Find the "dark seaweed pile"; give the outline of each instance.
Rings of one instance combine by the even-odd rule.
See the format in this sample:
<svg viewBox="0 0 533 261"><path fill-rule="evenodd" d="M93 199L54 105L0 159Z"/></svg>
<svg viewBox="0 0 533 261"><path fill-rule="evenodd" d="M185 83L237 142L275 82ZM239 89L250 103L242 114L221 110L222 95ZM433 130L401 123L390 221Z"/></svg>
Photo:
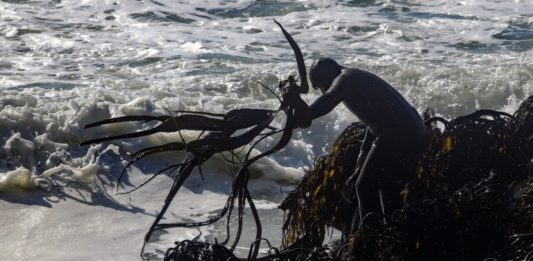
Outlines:
<svg viewBox="0 0 533 261"><path fill-rule="evenodd" d="M383 217L387 223L377 221L382 217L365 219L362 227L356 234L346 235L340 240L323 245L326 231L330 226L345 232L350 225L353 212L356 206L355 193L345 186L346 179L351 175L364 133L364 125L356 123L347 128L335 143L328 155L317 158L314 167L280 206L286 213L281 250L272 247L269 255L259 259L268 260L533 260L533 175L532 170L533 148L533 97L529 97L514 115L493 111L483 110L449 121L426 113L426 124L430 134L430 145L419 162L416 173L410 173L410 178L401 194L405 204L391 216ZM166 260L233 260L238 259L219 244L182 242L167 251Z"/></svg>
<svg viewBox="0 0 533 261"><path fill-rule="evenodd" d="M386 219L386 224L370 219L356 235L350 235L344 242L338 242L336 253L332 256L342 260L482 260L490 257L496 260L533 260L533 187L531 165L533 157L533 97L529 97L514 115L493 111L483 110L449 121L426 114L426 124L430 134L430 146L419 163L416 173L410 173L411 178L402 193L404 206ZM310 248L321 245L326 227L333 226L343 231L350 223L355 203L353 192L342 185L354 169L354 157L357 153L364 129L360 124L354 124L347 129L336 142L330 154L317 160L315 167L281 206L287 212L284 229L284 247L296 246ZM289 204L296 201L300 204Z"/></svg>

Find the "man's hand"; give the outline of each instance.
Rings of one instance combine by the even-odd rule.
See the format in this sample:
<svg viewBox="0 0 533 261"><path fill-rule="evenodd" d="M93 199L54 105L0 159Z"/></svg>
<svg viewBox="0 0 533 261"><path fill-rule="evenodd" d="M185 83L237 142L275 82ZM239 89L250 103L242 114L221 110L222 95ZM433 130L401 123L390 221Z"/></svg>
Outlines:
<svg viewBox="0 0 533 261"><path fill-rule="evenodd" d="M306 128L310 126L312 121L312 113L310 108L305 101L304 102L300 96L300 93L297 85L293 83L288 87L282 95L282 101L283 99L282 107L294 109L294 127L301 128Z"/></svg>
<svg viewBox="0 0 533 261"><path fill-rule="evenodd" d="M310 107L304 102L298 94L298 98L295 101L294 107L295 111L295 123L296 127L301 128L307 128L311 126L312 118L312 113Z"/></svg>

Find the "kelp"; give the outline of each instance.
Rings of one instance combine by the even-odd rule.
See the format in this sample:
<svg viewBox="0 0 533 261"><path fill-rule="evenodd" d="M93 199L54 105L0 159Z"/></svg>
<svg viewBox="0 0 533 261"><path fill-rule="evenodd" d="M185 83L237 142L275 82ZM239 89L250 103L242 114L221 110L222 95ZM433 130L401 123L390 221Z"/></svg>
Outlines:
<svg viewBox="0 0 533 261"><path fill-rule="evenodd" d="M82 142L81 145L86 145L115 140L137 138L157 133L179 133L182 139L166 144L146 148L132 154L133 158L126 166L119 177L117 189L128 167L147 156L158 153L173 151L184 151L190 153L183 161L160 170L138 187L126 192L127 193L134 191L164 172L175 173L174 180L162 207L144 238L145 242L141 251L141 257L146 244L156 230L180 227L195 227L209 225L226 216L227 220L227 238L221 243L226 246L230 237L229 223L235 206L237 207L237 230L228 252L234 251L242 231L245 203L250 207L256 226L256 240L251 249L249 257L253 259L257 257L261 241L262 228L256 208L247 187L249 176L248 167L258 160L278 151L287 145L291 138L295 124L296 107L304 105L299 95L308 91L307 77L302 54L298 46L281 24L274 20L279 27L294 51L299 72L300 86L293 75L280 82L278 88L281 96L269 89L280 100L280 104L277 110L252 109L248 108L232 110L224 114L218 114L203 112L179 111L162 116L133 115L114 118L88 124L85 128L91 128L103 125L124 122L137 122L144 123L154 121L159 123L150 129L118 135L98 138ZM232 151L250 144L243 158L235 157L239 162L227 160L234 164L239 164L239 169L232 183L228 199L220 212L208 220L197 222L183 222L165 223L161 221L171 203L176 197L178 192L195 168L199 167L216 153L226 152L235 153ZM251 153L257 144L265 139L281 132L278 142L266 151L252 157ZM189 255L190 249L203 249L196 247L202 244L185 241L177 245L176 251L168 251L168 255L180 256ZM186 143L180 132L184 130L202 131L200 136L196 139ZM282 129L277 129L270 125L279 113L285 113L285 121ZM191 260L199 259L201 255L193 256Z"/></svg>
<svg viewBox="0 0 533 261"><path fill-rule="evenodd" d="M356 161L354 157L357 157L365 132L366 126L361 123L354 123L343 132L333 145L328 155L322 156L315 160L314 168L307 173L296 189L292 191L280 205L279 208L288 212L285 218L283 228L283 237L282 248L290 247L311 248L321 246L326 232L326 226L333 227L341 231L345 231L350 229L353 211L357 206L357 200L354 193L345 186L346 180L354 173Z"/></svg>
<svg viewBox="0 0 533 261"><path fill-rule="evenodd" d="M365 124L355 123L348 127L337 140L328 154L317 158L313 167L279 207L286 212L283 228L282 246L276 248L263 238L260 219L247 186L249 176L248 167L256 161L281 149L290 141L295 124L297 108L302 105L299 95L308 91L305 67L302 54L297 44L280 24L276 22L293 49L298 66L300 85L296 84L296 78L291 76L278 85L280 95L269 89L281 101L277 110L239 109L222 114L203 112L178 111L162 116L133 115L109 119L89 124L87 128L122 122L159 122L152 129L86 141L82 145L114 140L136 138L163 132L176 132L180 134L182 130L194 130L202 132L198 138L189 142L182 140L143 149L132 154L132 159L126 167L153 154L172 151L187 151L189 155L181 162L160 170L140 186L167 171L174 179L162 208L145 236L145 245L155 230L178 227L193 227L209 225L226 217L227 236L221 243L182 241L166 251L165 260L239 260L233 253L242 232L245 204L249 205L256 227L255 241L251 243L248 259L256 260L533 260L533 96L526 100L514 115L488 110L483 110L451 120L433 116L429 109L425 115L426 126L430 135L429 146L419 161L417 171L396 176L409 177L401 193L404 204L390 216L382 216L375 213L366 217L356 234L348 234L357 205L355 191L345 184L354 171L356 159L364 136ZM228 152L250 144L244 157L229 161L240 166L225 204L217 215L204 221L163 223L162 219L179 190L195 168L199 167L215 153ZM251 157L251 151L259 142L275 134L280 134L277 144L259 155ZM329 227L342 231L342 238L324 245L324 238ZM270 125L279 113L285 113L285 121L281 130ZM237 224L236 231L230 231L229 224L234 208L237 207ZM268 255L258 258L259 248L262 241L269 246ZM234 232L233 242L229 243L230 234ZM122 171L119 182L126 173Z"/></svg>
<svg viewBox="0 0 533 261"><path fill-rule="evenodd" d="M160 170L141 186L145 184L156 176L166 171L175 172L174 181L161 210L145 236L145 244L149 241L152 235L156 230L180 227L195 227L209 225L227 215L228 224L234 208L237 205L238 227L230 251L234 250L240 238L245 204L249 205L257 227L257 239L261 238L261 226L255 206L247 187L247 183L249 178L248 167L256 161L281 149L289 142L292 135L294 116L294 110L288 102L283 102L277 110L243 109L232 110L218 118L191 113L175 116L152 117L138 116L126 116L93 123L86 127L90 128L106 124L128 121L139 121L156 120L162 122L151 129L110 137L99 138L82 143L82 145L111 140L141 137L155 133L164 132L179 132L183 130L196 130L208 133L191 142L179 141L147 148L133 153L134 158L130 161L119 177L119 183L125 173L125 169L137 161L151 154L172 151L187 151L190 155L180 163ZM207 220L198 222L185 222L165 223L161 222L170 204L186 180L191 174L193 169L200 166L207 160L216 153L231 152L248 144L252 144L239 164L240 168L233 181L227 201L219 214ZM251 152L261 140L281 132L281 136L276 145L261 154L252 157ZM285 98L289 99L291 95L298 94L297 90L298 86L294 77L289 77L289 79L280 83L279 87ZM283 129L265 132L274 128L270 125L279 112L284 112L286 121ZM224 244L228 242L230 236L229 225L228 230ZM251 253L252 258L257 256L259 247ZM240 134L235 134L238 130Z"/></svg>
<svg viewBox="0 0 533 261"><path fill-rule="evenodd" d="M268 254L257 260L495 260L533 260L533 97L529 97L513 115L496 111L482 110L451 120L433 116L429 109L425 115L426 126L430 135L430 144L418 163L416 172L406 173L410 177L401 194L404 205L390 216L375 214L366 217L361 228L354 234L345 233L341 239L324 244L325 232L332 227L342 231L348 231L357 203L355 192L345 185L355 168L355 160L364 137L365 125L361 123L353 123L338 138L327 155L316 158L313 169L307 173L299 184L279 206L286 212L283 228L283 243L279 248L270 246ZM196 242L195 248L188 247L186 252L182 242L178 242L177 246L168 250L166 260L194 260L189 258L200 260L239 260L236 256L214 255L222 245Z"/></svg>
<svg viewBox="0 0 533 261"><path fill-rule="evenodd" d="M426 112L426 125L430 135L430 144L419 163L415 173L406 173L411 177L401 194L404 202L402 207L389 216L373 215L364 220L363 225L356 234L348 235L331 245L330 250L334 260L531 260L533 256L533 179L532 172L533 146L533 97L529 97L513 115L495 111L481 110L449 121L439 117L431 117L431 111ZM359 122L348 127L333 146L329 154L317 159L313 170L309 171L299 185L279 207L286 211L282 249L299 248L311 249L322 246L324 234L328 227L334 227L342 231L351 225L351 218L356 206L355 193L344 185L354 168L354 162L361 144L365 127ZM304 260L300 257L291 260ZM380 222L383 217L387 222Z"/></svg>
<svg viewBox="0 0 533 261"><path fill-rule="evenodd" d="M209 244L202 242L196 242L188 240L185 240L180 242L176 242L176 247L168 249L165 255L164 261L172 261L174 260L187 261L208 260L225 261L240 260L235 257L233 253L224 246L217 244Z"/></svg>

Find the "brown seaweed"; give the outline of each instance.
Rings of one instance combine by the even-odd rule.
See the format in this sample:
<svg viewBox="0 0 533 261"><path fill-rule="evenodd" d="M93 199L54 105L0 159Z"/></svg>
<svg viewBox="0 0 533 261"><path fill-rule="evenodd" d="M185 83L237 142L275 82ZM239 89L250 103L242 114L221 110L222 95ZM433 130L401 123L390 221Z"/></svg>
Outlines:
<svg viewBox="0 0 533 261"><path fill-rule="evenodd" d="M165 172L173 173L174 180L161 209L145 236L145 245L156 230L177 227L193 227L209 225L226 217L226 238L220 243L182 241L166 251L165 260L240 260L232 253L239 241L242 230L245 204L249 204L256 227L256 236L250 247L248 260L498 260L533 260L533 96L526 100L514 115L490 110L482 110L450 120L434 116L428 110L424 119L430 135L430 144L415 172L399 176L409 176L401 195L404 201L404 205L390 216L371 215L363 220L363 227L355 234L346 233L357 205L354 193L344 185L355 169L355 159L364 135L365 124L356 123L346 129L336 142L328 155L318 157L313 168L280 206L286 213L283 229L283 245L276 248L263 238L260 219L247 186L249 176L248 167L256 161L283 148L291 140L300 94L308 91L307 75L301 50L286 30L275 20L294 52L299 72L300 86L292 76L279 83L280 96L264 85L281 101L278 110L238 109L222 114L204 112L176 111L177 115L152 116L136 115L114 118L89 124L86 128L122 122L160 122L151 129L85 141L82 145L128 138L136 138L161 132L179 132L185 130L202 131L197 139L187 143L183 140L148 148L135 152L119 178L119 183L130 165L152 154L173 151L185 151L190 153L182 162L161 169L140 185L125 193L133 191ZM250 143L244 158L225 159L239 167L225 204L216 216L198 222L161 222L171 202L194 169L199 167L214 154L226 151L230 152ZM263 139L281 133L276 145L253 158L249 152ZM324 245L325 231L332 227L345 233L341 239ZM229 222L236 206L237 226L233 240L228 248L231 232ZM271 123L278 113L286 114L283 129L272 128ZM257 258L261 242L268 244L270 250L266 256Z"/></svg>
<svg viewBox="0 0 533 261"><path fill-rule="evenodd" d="M390 216L385 216L387 223L379 222L379 216L370 217L356 235L347 235L325 250L333 253L330 257L337 260L531 260L533 253L533 183L531 176L533 152L530 142L533 136L533 97L529 97L514 115L496 111L482 110L451 120L427 115L426 124L431 137L431 144L421 160L415 173L405 173L411 177L402 193L405 204ZM353 192L342 186L353 170L353 160L359 149L365 126L359 123L351 126L336 141L329 155L317 159L314 169L307 174L297 188L287 198L280 207L286 211L284 229L283 250L322 248L325 232L329 226L342 230L351 224L351 218L356 208ZM295 255L285 260L304 260L308 253L293 251ZM444 122L444 128L436 126L436 122Z"/></svg>
<svg viewBox="0 0 533 261"><path fill-rule="evenodd" d="M156 217L145 236L145 244L149 241L153 232L159 229L178 227L194 227L207 225L217 221L227 214L227 237L224 241L225 245L229 240L230 234L229 221L233 212L233 208L237 205L238 226L234 240L230 248L231 252L235 248L240 238L245 203L249 204L256 226L256 239L248 256L254 260L258 254L262 231L258 213L247 187L249 176L248 167L261 158L272 154L286 146L292 136L294 126L295 108L301 105L300 93L308 93L307 76L303 56L300 49L294 40L281 24L275 21L282 31L294 51L299 72L300 85L297 84L294 77L290 76L287 80L281 81L278 87L282 95L278 95L268 87L262 85L274 94L281 101L278 110L248 109L249 108L232 110L224 114L218 114L206 112L176 111L180 115L151 116L135 115L113 118L88 124L85 128L91 128L103 125L124 122L142 122L159 121L157 125L149 129L131 133L93 139L80 143L83 145L123 139L137 138L161 132L177 132L181 135L181 130L195 130L207 134L187 143L183 140L161 145L149 147L138 151L132 154L134 158L126 166L120 175L117 189L128 167L151 154L173 151L186 151L190 153L188 157L180 163L170 166L159 171L139 186L127 192L134 191L165 171L176 172L174 180L160 212ZM217 216L201 222L185 222L165 223L161 222L170 204L185 181L191 174L194 168L199 167L214 154L226 151L230 152L251 143L251 145L243 159L239 159L240 168L232 184L226 204ZM257 156L251 157L251 152L258 143L268 137L280 133L282 134L276 145ZM280 112L286 114L284 128L279 130L269 125ZM197 244L189 242L184 242L178 245L178 254ZM238 130L243 134L234 135ZM271 132L264 132L267 128Z"/></svg>
<svg viewBox="0 0 533 261"><path fill-rule="evenodd" d="M286 39L289 43L294 52L298 68L300 80L301 81L299 89L300 93L304 93L302 94L308 93L309 87L309 85L307 79L307 72L306 70L302 52L298 45L289 33L285 30L281 24L274 19L273 21L279 26L282 32Z"/></svg>
<svg viewBox="0 0 533 261"><path fill-rule="evenodd" d="M263 119L276 111L257 109L248 109L244 110L240 109L231 111L226 114L223 119L212 118L194 113L181 115L175 117L167 116L161 116L157 117L151 116L128 116L113 118L89 124L84 128L91 128L107 124L130 121L138 121L145 122L151 120L156 120L162 123L150 129L137 132L107 137L99 138L82 142L80 145L86 145L121 139L136 138L150 135L156 133L167 132L176 132L182 130L217 131L230 131L235 132L236 130L250 127L258 124Z"/></svg>
<svg viewBox="0 0 533 261"><path fill-rule="evenodd" d="M146 148L133 153L134 158L126 165L119 178L119 185L127 168L136 162L151 154L172 151L186 151L191 154L181 163L163 169L154 174L146 181L126 193L134 191L165 171L173 171L177 173L160 212L156 217L145 237L146 244L155 230L178 227L192 227L203 226L214 223L227 214L228 223L231 216L233 208L237 206L238 227L230 251L235 248L240 238L245 203L250 206L257 229L257 240L261 239L262 230L258 214L251 196L247 188L247 183L249 178L248 167L256 161L281 149L289 142L292 135L294 114L295 110L288 101L283 101L278 110L240 109L230 111L218 119L195 114L186 114L173 117L154 117L128 116L111 119L91 124L87 127L93 127L127 121L139 121L156 120L162 123L149 130L90 140L82 143L82 145L119 139L141 137L161 132L178 132L182 130L200 130L208 133L205 135L187 143L183 142L175 142ZM232 184L228 199L225 205L218 215L205 221L197 222L182 222L166 223L160 222L170 204L185 181L190 175L193 169L200 166L215 153L234 150L251 143L251 146L243 159L239 162L241 166ZM277 144L268 150L251 158L251 151L263 139L281 132L281 136ZM298 95L298 86L293 78L289 77L288 81L283 81L279 86L285 98L291 98L291 95ZM278 130L269 125L280 111L286 114L286 121L283 129ZM258 254L259 244L251 250L250 256L255 258ZM230 234L229 227L224 242L228 242ZM232 135L239 130L243 131L240 135ZM274 130L265 133L266 129Z"/></svg>
<svg viewBox="0 0 533 261"><path fill-rule="evenodd" d="M402 194L404 198L404 205L390 216L381 217L377 214L366 217L361 228L356 234L346 235L341 239L322 245L327 227L334 227L340 230L351 224L351 218L356 208L353 192L343 186L355 167L353 160L361 145L365 128L364 124L356 123L348 127L334 144L329 154L317 159L314 170L310 170L298 186L279 207L286 211L282 248L270 246L267 255L256 260L485 260L489 261L512 260L533 260L533 143L533 97L529 97L513 115L496 111L482 110L450 120L426 114L426 125L431 135L431 144L418 164L419 168L411 177ZM183 241L167 251L166 260L219 260L240 260L227 250L224 245ZM250 245L255 250L257 242L266 240L258 239ZM435 122L444 122L445 128L438 127ZM380 222L381 218L385 218L387 222ZM252 254L247 259L255 259Z"/></svg>

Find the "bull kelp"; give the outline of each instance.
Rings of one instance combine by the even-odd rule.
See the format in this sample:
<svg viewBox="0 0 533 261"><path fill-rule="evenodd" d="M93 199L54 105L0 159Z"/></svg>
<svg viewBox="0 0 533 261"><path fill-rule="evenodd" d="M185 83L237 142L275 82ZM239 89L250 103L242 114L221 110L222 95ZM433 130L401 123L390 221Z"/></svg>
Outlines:
<svg viewBox="0 0 533 261"><path fill-rule="evenodd" d="M356 234L344 234L342 239L324 244L325 231L331 226L345 232L350 227L357 202L354 192L344 184L355 169L354 156L358 152L364 136L365 126L361 123L354 123L343 132L332 147L328 155L317 158L313 169L309 171L294 191L289 194L279 207L287 212L283 229L283 244L279 248L269 244L269 253L258 260L530 260L533 256L533 181L531 161L533 156L533 97L529 97L513 115L495 111L483 110L451 120L431 116L431 111L426 112L426 125L431 134L428 149L418 163L418 168L406 183L402 192L403 206L390 216L370 215L363 220L363 224ZM184 241L167 250L165 260L240 260L221 244ZM259 241L251 243L253 249ZM247 259L256 259L251 254Z"/></svg>
<svg viewBox="0 0 533 261"><path fill-rule="evenodd" d="M531 163L533 156L533 97L529 97L513 115L495 111L483 110L448 121L439 117L431 117L431 111L426 112L426 125L430 133L430 145L420 161L416 172L412 173L402 192L403 206L390 216L382 217L377 214L366 219L361 229L354 235L348 235L328 247L328 259L347 260L480 260L488 258L492 260L530 260L533 256L533 180ZM362 141L365 127L360 123L355 123L346 129L333 146L329 154L317 159L313 170L309 171L300 184L279 207L287 212L284 227L283 247L287 249L303 248L308 249L321 248L327 227L334 227L342 231L350 227L352 215L357 203L354 192L343 185L356 167L354 161ZM309 255L305 252L300 252L291 258L303 260Z"/></svg>
<svg viewBox="0 0 533 261"><path fill-rule="evenodd" d="M129 133L93 139L80 143L85 145L120 139L126 139L142 137L157 133L176 132L180 135L181 140L161 145L149 147L133 153L133 158L123 170L118 180L117 189L128 167L149 155L165 152L175 152L184 151L189 154L182 162L163 168L142 184L126 193L130 193L143 186L157 176L166 172L174 177L174 181L161 209L145 236L141 256L143 256L144 248L156 230L180 227L197 227L212 224L226 216L227 237L221 244L228 244L231 235L229 225L234 210L236 206L238 222L233 241L229 249L230 254L235 249L240 239L243 227L244 210L247 203L250 208L256 225L256 239L250 252L251 260L257 257L262 239L262 231L260 219L253 200L248 189L248 181L250 177L248 167L258 160L274 153L286 146L290 140L295 127L295 117L298 112L297 108L303 105L300 94L308 92L307 76L302 54L298 46L289 33L278 22L274 20L293 49L298 67L300 84L297 84L297 78L292 75L278 84L279 96L274 89L262 85L278 98L280 103L277 110L253 109L248 108L231 110L224 114L216 114L207 112L179 111L170 112L164 116L133 115L107 119L88 124L84 128L93 128L98 126L123 122L148 122L153 121L160 122L150 129ZM162 220L170 205L185 182L190 176L195 168L199 168L201 175L201 166L216 153L229 152L233 158L224 160L239 167L232 184L228 198L222 209L216 216L200 222L185 222L163 223ZM258 155L251 156L254 149L260 142L276 134L280 134L280 138L275 145ZM186 142L182 135L182 130L200 131L198 137L192 141ZM285 121L282 129L277 129L271 124L280 113L285 114ZM235 154L235 150L243 148L247 150L242 158ZM180 248L182 252L190 247ZM192 259L202 259L197 256ZM212 257L220 256L211 254Z"/></svg>
<svg viewBox="0 0 533 261"><path fill-rule="evenodd" d="M361 123L354 123L343 132L332 147L329 154L318 158L314 166L280 206L286 212L283 243L280 248L271 246L267 255L259 260L530 260L533 256L533 181L531 161L533 156L533 97L529 97L513 115L495 111L481 110L449 121L439 117L431 117L431 111L426 112L426 125L431 134L428 149L418 163L418 169L411 174L402 192L403 206L390 216L370 215L363 220L363 224L356 234L344 234L342 239L324 244L325 231L331 226L345 232L351 224L357 201L354 192L344 184L355 169L354 156L358 152L364 136L365 126ZM167 251L165 260L239 260L222 245L184 241ZM253 249L257 241L251 244Z"/></svg>
<svg viewBox="0 0 533 261"><path fill-rule="evenodd" d="M533 152L533 97L526 100L514 115L490 110L482 110L451 120L433 116L430 109L425 114L425 122L430 136L429 145L422 158L417 163L418 167L415 172L397 176L411 177L403 181L402 207L389 216L373 213L365 217L359 230L352 235L347 232L357 207L355 191L345 184L355 169L355 159L360 149L366 127L361 123L356 123L347 128L336 142L328 155L317 158L314 167L279 206L286 213L281 247L273 246L262 235L261 220L247 186L249 178L248 167L259 159L278 151L287 145L296 126L298 107L303 105L299 95L308 91L305 68L301 51L290 35L278 24L294 51L298 65L300 86L293 75L278 84L279 94L269 90L279 98L280 104L278 110L250 109L236 109L223 114L204 112L177 111L165 116L128 116L110 119L89 124L88 128L125 121L160 121L158 125L148 130L91 140L81 144L89 144L118 139L135 138L162 132L200 131L200 135L190 143L183 140L148 148L134 153L129 165L151 154L169 151L186 151L190 155L183 161L160 170L153 177L168 171L175 179L162 208L145 237L145 244L156 230L177 227L195 227L209 225L226 216L227 235L222 242L198 242L186 240L167 250L164 260L238 260L233 253L242 233L245 204L249 205L256 227L255 241L250 242L249 260L414 260L529 259L533 257L533 180L531 168ZM228 162L240 165L226 202L219 213L208 220L196 222L162 223L162 219L172 201L194 168L199 167L214 154L232 151L250 145L244 157L235 156ZM259 155L251 156L252 149L266 138L279 133L281 137L275 145ZM342 239L323 245L327 228L336 228L342 232ZM235 205L237 209L237 227L231 245L229 224ZM270 124L280 112L286 115L283 128L278 129ZM268 245L268 253L263 257L258 258L261 243Z"/></svg>

